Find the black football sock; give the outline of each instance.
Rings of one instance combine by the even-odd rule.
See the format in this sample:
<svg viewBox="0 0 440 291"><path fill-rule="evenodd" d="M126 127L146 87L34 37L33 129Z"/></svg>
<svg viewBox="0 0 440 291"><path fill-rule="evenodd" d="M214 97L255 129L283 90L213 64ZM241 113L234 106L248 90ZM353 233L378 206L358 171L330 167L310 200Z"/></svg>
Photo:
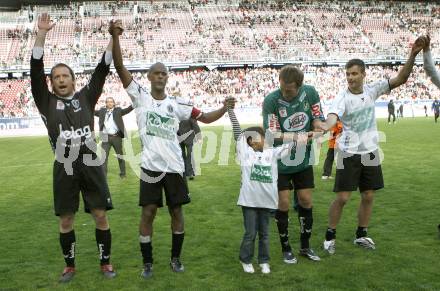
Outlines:
<svg viewBox="0 0 440 291"><path fill-rule="evenodd" d="M153 262L152 249L152 244L151 237L149 236L141 236L141 234L139 238L140 242L140 246L141 252L143 259L143 263L145 264L150 263L152 264Z"/></svg>
<svg viewBox="0 0 440 291"><path fill-rule="evenodd" d="M74 230L71 231L67 233L60 233L60 234L59 238L61 247L65 262L67 267L75 267L75 262L74 264L75 256L75 249L76 239Z"/></svg>
<svg viewBox="0 0 440 291"><path fill-rule="evenodd" d="M110 260L111 246L111 233L110 229L106 230L102 230L96 229L95 232L96 241L99 253L100 263L102 265L104 265L109 264Z"/></svg>
<svg viewBox="0 0 440 291"><path fill-rule="evenodd" d="M362 227L358 226L356 233L356 238L367 237L367 227Z"/></svg>
<svg viewBox="0 0 440 291"><path fill-rule="evenodd" d="M331 240L336 239L336 229L333 229L329 227L329 229L328 227L326 233L325 237L326 241L330 241Z"/></svg>
<svg viewBox="0 0 440 291"><path fill-rule="evenodd" d="M301 249L306 249L310 247L309 242L311 236L313 224L313 217L312 208L304 208L300 205L298 205L298 218L300 225L300 239Z"/></svg>
<svg viewBox="0 0 440 291"><path fill-rule="evenodd" d="M171 258L179 258L181 253L182 248L184 239L184 232L178 233L180 232L177 232L172 234L172 241Z"/></svg>
<svg viewBox="0 0 440 291"><path fill-rule="evenodd" d="M289 243L288 224L289 223L288 218L288 211L285 211L277 210L275 214L275 218L277 225L279 234L280 242L282 247L282 251L285 252L289 252L291 251L291 247Z"/></svg>

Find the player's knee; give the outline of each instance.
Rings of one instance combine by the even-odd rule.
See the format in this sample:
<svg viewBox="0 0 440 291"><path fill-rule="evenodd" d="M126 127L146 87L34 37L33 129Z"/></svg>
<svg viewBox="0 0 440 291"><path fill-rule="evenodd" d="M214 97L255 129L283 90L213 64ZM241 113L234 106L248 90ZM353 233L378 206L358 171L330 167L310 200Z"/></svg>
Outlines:
<svg viewBox="0 0 440 291"><path fill-rule="evenodd" d="M374 192L372 191L367 191L362 193L361 198L363 203L373 203L374 197Z"/></svg>
<svg viewBox="0 0 440 291"><path fill-rule="evenodd" d="M170 207L169 208L169 212L173 220L174 219L181 220L183 217L183 213L182 208L179 204L178 206Z"/></svg>
<svg viewBox="0 0 440 291"><path fill-rule="evenodd" d="M298 201L299 205L303 207L304 208L312 208L312 199L311 195L307 196L298 196Z"/></svg>
<svg viewBox="0 0 440 291"><path fill-rule="evenodd" d="M156 212L156 208L150 207L143 207L142 211L141 220L146 223L152 223L153 219L154 220Z"/></svg>
<svg viewBox="0 0 440 291"><path fill-rule="evenodd" d="M59 221L60 229L61 231L65 232L69 231L73 229L74 217L73 213L72 215L65 215L60 217L60 223Z"/></svg>
<svg viewBox="0 0 440 291"><path fill-rule="evenodd" d="M348 201L350 197L349 195L338 195L336 201L339 205L344 206Z"/></svg>
<svg viewBox="0 0 440 291"><path fill-rule="evenodd" d="M279 203L278 208L283 211L288 211L289 207L289 201L288 197L279 197Z"/></svg>
<svg viewBox="0 0 440 291"><path fill-rule="evenodd" d="M95 210L97 211L93 211L92 214L97 226L101 228L106 227L108 223L106 214L105 210Z"/></svg>

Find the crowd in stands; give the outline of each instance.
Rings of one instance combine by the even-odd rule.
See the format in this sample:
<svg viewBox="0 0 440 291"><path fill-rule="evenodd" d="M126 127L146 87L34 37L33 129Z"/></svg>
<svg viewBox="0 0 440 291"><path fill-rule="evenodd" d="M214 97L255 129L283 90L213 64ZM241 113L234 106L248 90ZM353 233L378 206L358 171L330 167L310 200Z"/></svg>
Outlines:
<svg viewBox="0 0 440 291"><path fill-rule="evenodd" d="M122 18L125 30L121 40L124 55L131 63L142 62L152 63L156 61L199 63L250 61L317 60L345 60L355 56L370 59L379 58L384 59L405 58L410 45L418 35L431 32L434 55L439 52L440 5L434 2L423 5L419 3L391 1L276 1L200 0L182 1L159 1L75 2L67 6L25 7L32 30L26 25L11 18L8 28L0 28L0 40L10 42L15 39L26 45L18 50L16 46L9 45L0 50L0 60L3 67L26 64L33 42L36 29L36 15L48 9L57 21L57 27L48 37L50 49L46 54L46 61L50 64L58 63L60 54L65 61L80 66L88 65L99 57L108 40L107 23L110 18Z"/></svg>
<svg viewBox="0 0 440 291"><path fill-rule="evenodd" d="M167 88L169 95L178 96L189 99L200 109L217 108L225 97L234 96L237 100L237 107L261 107L264 97L270 92L278 88L279 69L267 67L259 68L234 68L223 70L218 69L212 70L197 70L171 71ZM29 80L9 80L0 82L0 117L12 117L33 116L38 115L30 91ZM300 66L305 73L305 83L316 87L323 103L328 105L341 89L346 87L345 71L343 67L337 67L309 66ZM439 91L426 76L422 67L417 65L406 84L392 91L391 95L384 95L379 100L400 100L433 99L439 95ZM104 106L105 98L109 96L113 97L118 105L124 107L128 106L131 102L122 85L117 74L110 74L106 81L103 93L98 104L97 109ZM391 77L397 74L398 66L385 67L379 66L370 66L367 71L367 78L368 82ZM87 84L91 74L78 74L76 78L76 87L81 88ZM149 85L146 72L138 72L133 74L135 79L149 89Z"/></svg>
<svg viewBox="0 0 440 291"><path fill-rule="evenodd" d="M431 32L433 57L440 56L440 4L433 2L422 5L418 2L378 1L301 1L251 0L191 0L187 1L171 0L143 1L73 2L68 5L36 6L24 6L22 10L14 14L0 13L1 24L0 31L0 70L21 69L28 71L29 59L35 38L37 15L47 11L58 22L47 38L45 49L45 64L48 69L57 62L67 63L75 69L93 68L110 39L107 30L109 18L122 19L125 30L121 38L121 43L125 65L140 68L156 62L196 64L206 68L213 64L269 64L295 61L312 61L317 63L337 61L343 62L354 57L372 61L377 60L388 62L406 58L412 41L419 35ZM270 67L243 68L227 69L174 71L170 73L168 93L190 99L200 108L217 106L225 96L236 96L240 107L259 107L267 93L278 87L278 70ZM33 116L36 112L29 87L29 80L0 80L0 117ZM308 83L317 88L324 103L332 100L339 90L346 85L343 67L302 65ZM416 67L407 84L382 98L395 99L431 99L438 91L427 79L421 67ZM112 75L107 79L102 100L107 96L113 96L122 107L130 102L117 76ZM368 77L370 81L396 74L398 67L388 66L385 70L378 66L369 66ZM84 86L91 75L79 74L77 78L77 88ZM145 73L135 73L136 78L145 85L149 86Z"/></svg>

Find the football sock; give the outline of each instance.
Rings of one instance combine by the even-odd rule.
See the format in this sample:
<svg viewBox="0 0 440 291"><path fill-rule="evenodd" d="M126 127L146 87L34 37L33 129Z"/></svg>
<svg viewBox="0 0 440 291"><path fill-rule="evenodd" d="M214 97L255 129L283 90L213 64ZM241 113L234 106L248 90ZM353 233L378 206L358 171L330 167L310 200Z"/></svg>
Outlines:
<svg viewBox="0 0 440 291"><path fill-rule="evenodd" d="M144 264L149 263L153 264L152 248L152 244L151 237L149 236L144 236L140 235L139 237L141 253L143 258L143 262Z"/></svg>
<svg viewBox="0 0 440 291"><path fill-rule="evenodd" d="M102 230L96 229L95 232L96 241L99 253L100 264L103 265L109 264L110 259L111 247L111 233L110 229L106 230Z"/></svg>
<svg viewBox="0 0 440 291"><path fill-rule="evenodd" d="M181 253L182 248L184 239L184 232L175 232L173 233L172 234L172 241L171 258L179 258Z"/></svg>
<svg viewBox="0 0 440 291"><path fill-rule="evenodd" d="M356 238L367 237L367 227L362 227L358 226L356 233Z"/></svg>
<svg viewBox="0 0 440 291"><path fill-rule="evenodd" d="M71 231L67 233L60 233L59 239L66 266L71 267L75 267L74 258L75 260L75 246L76 242L75 233L73 229L72 231Z"/></svg>
<svg viewBox="0 0 440 291"><path fill-rule="evenodd" d="M288 211L285 211L277 210L275 215L275 219L277 224L279 234L280 242L282 247L282 251L285 252L289 252L291 251L291 247L289 243L288 224Z"/></svg>
<svg viewBox="0 0 440 291"><path fill-rule="evenodd" d="M331 240L336 239L336 229L333 229L329 227L329 229L328 227L326 233L325 237L326 241L330 241Z"/></svg>
<svg viewBox="0 0 440 291"><path fill-rule="evenodd" d="M304 249L309 248L309 241L311 236L313 223L313 217L312 208L304 208L300 205L298 205L298 218L300 225L300 240L301 248Z"/></svg>

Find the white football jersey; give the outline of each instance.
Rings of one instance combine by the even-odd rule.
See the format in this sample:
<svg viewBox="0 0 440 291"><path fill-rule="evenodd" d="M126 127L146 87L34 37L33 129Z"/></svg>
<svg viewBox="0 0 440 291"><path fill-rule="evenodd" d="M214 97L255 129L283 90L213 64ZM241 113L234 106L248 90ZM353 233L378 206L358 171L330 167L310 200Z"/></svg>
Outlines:
<svg viewBox="0 0 440 291"><path fill-rule="evenodd" d="M180 121L190 119L193 113L193 104L177 97L167 96L162 100L157 100L152 97L150 92L133 80L126 89L133 102L133 107L135 110L139 133L142 145L141 167L152 171L174 173L184 173L184 163L181 150L177 136ZM200 116L192 116L195 118L201 117Z"/></svg>
<svg viewBox="0 0 440 291"><path fill-rule="evenodd" d="M291 144L284 144L278 147L264 149L263 152L256 151L247 144L245 136L241 135L237 141L236 150L237 148L237 158L240 164L241 170L241 186L239 198L237 204L241 206L250 207L274 209L278 209L278 192L277 188L278 168L277 160L290 155L290 148Z"/></svg>
<svg viewBox="0 0 440 291"><path fill-rule="evenodd" d="M363 154L375 151L378 147L379 140L375 115L375 100L382 95L390 92L389 80L382 80L371 84L364 85L363 89L363 93L357 94L353 94L348 89L344 89L334 100L329 110L329 114L336 114L343 123L343 131L337 142L339 149L352 154Z"/></svg>

